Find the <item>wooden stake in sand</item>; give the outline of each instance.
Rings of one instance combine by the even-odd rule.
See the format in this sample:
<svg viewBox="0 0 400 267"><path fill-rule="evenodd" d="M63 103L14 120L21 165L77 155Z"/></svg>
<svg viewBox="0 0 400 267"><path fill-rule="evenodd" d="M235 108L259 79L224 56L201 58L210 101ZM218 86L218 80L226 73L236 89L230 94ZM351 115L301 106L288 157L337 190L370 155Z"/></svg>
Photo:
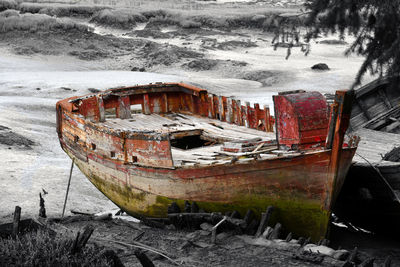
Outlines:
<svg viewBox="0 0 400 267"><path fill-rule="evenodd" d="M74 163L74 159L72 159L72 163L71 165L69 179L68 183L67 188L65 199L62 213L62 219L64 216L64 214L67 201L70 185L72 174Z"/></svg>
<svg viewBox="0 0 400 267"><path fill-rule="evenodd" d="M13 229L12 234L14 237L18 235L19 231L19 226L21 214L21 208L18 206L16 206L15 209L13 223Z"/></svg>

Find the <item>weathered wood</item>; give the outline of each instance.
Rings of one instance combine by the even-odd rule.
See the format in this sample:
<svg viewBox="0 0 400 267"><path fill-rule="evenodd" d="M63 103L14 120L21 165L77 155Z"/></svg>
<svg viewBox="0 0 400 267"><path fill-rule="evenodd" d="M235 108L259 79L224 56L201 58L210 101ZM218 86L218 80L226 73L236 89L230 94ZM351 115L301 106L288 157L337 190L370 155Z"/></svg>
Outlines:
<svg viewBox="0 0 400 267"><path fill-rule="evenodd" d="M145 114L149 114L151 113L150 106L149 94L143 94L143 113Z"/></svg>
<svg viewBox="0 0 400 267"><path fill-rule="evenodd" d="M103 214L99 216L96 216L95 215L94 220L98 221L111 220L112 218L112 214L110 213L105 213L107 214Z"/></svg>
<svg viewBox="0 0 400 267"><path fill-rule="evenodd" d="M105 111L103 97L101 96L97 96L97 99L99 111L99 122L104 122L105 120Z"/></svg>
<svg viewBox="0 0 400 267"><path fill-rule="evenodd" d="M197 213L199 212L199 208L196 202L194 200L191 204L191 208L190 212L193 213Z"/></svg>
<svg viewBox="0 0 400 267"><path fill-rule="evenodd" d="M243 220L245 221L246 225L251 224L249 223L253 220L254 216L254 212L250 209L248 210L247 211L247 212Z"/></svg>
<svg viewBox="0 0 400 267"><path fill-rule="evenodd" d="M48 217L46 215L45 203L44 205L45 202L41 194L42 193L39 193L40 201L39 205L40 205L39 213L39 217L44 218Z"/></svg>
<svg viewBox="0 0 400 267"><path fill-rule="evenodd" d="M257 219L253 219L248 225L245 230L244 232L248 235L255 235L257 231L257 228L259 224L259 221Z"/></svg>
<svg viewBox="0 0 400 267"><path fill-rule="evenodd" d="M260 126L259 122L260 118L259 114L260 112L260 107L258 103L255 103L254 106L254 111L255 111L254 113L255 125L254 125L257 130L259 130Z"/></svg>
<svg viewBox="0 0 400 267"><path fill-rule="evenodd" d="M251 120L250 115L251 117L250 110L250 102L246 101L245 104L245 125L247 128L251 128Z"/></svg>
<svg viewBox="0 0 400 267"><path fill-rule="evenodd" d="M191 203L190 205L189 201L185 200L184 205L184 212L186 213L190 213L191 211Z"/></svg>
<svg viewBox="0 0 400 267"><path fill-rule="evenodd" d="M336 126L337 116L338 104L333 103L333 104L330 105L330 115L328 133L326 143L326 147L328 148L332 148L333 139Z"/></svg>
<svg viewBox="0 0 400 267"><path fill-rule="evenodd" d="M227 98L227 106L226 121L229 123L233 123L233 113L232 98Z"/></svg>
<svg viewBox="0 0 400 267"><path fill-rule="evenodd" d="M168 96L167 93L163 93L162 100L163 103L162 108L162 112L166 113L169 112L168 100Z"/></svg>
<svg viewBox="0 0 400 267"><path fill-rule="evenodd" d="M216 236L217 228L224 222L229 218L226 216L224 216L212 229L211 243L215 244L216 240Z"/></svg>
<svg viewBox="0 0 400 267"><path fill-rule="evenodd" d="M148 257L145 253L138 249L134 251L134 253L137 258L140 262L143 267L153 267L155 266L151 260Z"/></svg>
<svg viewBox="0 0 400 267"><path fill-rule="evenodd" d="M219 120L221 121L225 121L225 110L223 98L222 96L218 96L218 106Z"/></svg>
<svg viewBox="0 0 400 267"><path fill-rule="evenodd" d="M286 242L290 242L292 239L292 232L290 232L287 236L285 240Z"/></svg>
<svg viewBox="0 0 400 267"><path fill-rule="evenodd" d="M118 256L115 251L111 250L105 250L105 251L101 253L100 257L106 258L109 263L111 263L111 266L116 267L124 267L124 264L123 264Z"/></svg>
<svg viewBox="0 0 400 267"><path fill-rule="evenodd" d="M270 227L268 225L262 234L262 237L266 239L270 239L271 233L272 235L273 229Z"/></svg>
<svg viewBox="0 0 400 267"><path fill-rule="evenodd" d="M83 215L90 216L94 216L94 213L90 213L78 211L73 209L72 209L69 211L73 214Z"/></svg>
<svg viewBox="0 0 400 267"><path fill-rule="evenodd" d="M19 227L21 215L21 207L17 206L15 208L13 222L13 227L12 236L17 236L19 232Z"/></svg>
<svg viewBox="0 0 400 267"><path fill-rule="evenodd" d="M94 228L90 225L85 226L82 236L79 231L77 234L77 236L73 245L71 248L71 254L77 253L81 251L86 245L94 230Z"/></svg>
<svg viewBox="0 0 400 267"><path fill-rule="evenodd" d="M271 121L270 110L268 105L264 105L264 110L263 108L264 115L265 131L268 132L273 132L273 126L271 125Z"/></svg>
<svg viewBox="0 0 400 267"><path fill-rule="evenodd" d="M359 267L374 267L374 263L375 259L373 258L368 258L366 259L365 259L362 263L357 266Z"/></svg>
<svg viewBox="0 0 400 267"><path fill-rule="evenodd" d="M362 99L357 99L357 102L361 109L363 113L367 118L369 120L373 118L373 116L368 112L368 108L367 106Z"/></svg>
<svg viewBox="0 0 400 267"><path fill-rule="evenodd" d="M282 227L283 226L279 223L277 223L274 228L271 234L270 239L279 239L281 233Z"/></svg>
<svg viewBox="0 0 400 267"><path fill-rule="evenodd" d="M118 117L121 119L127 119L131 118L130 105L130 101L129 96L122 96L124 97L119 97L118 100L119 105L117 111L118 109Z"/></svg>
<svg viewBox="0 0 400 267"><path fill-rule="evenodd" d="M256 233L256 237L262 236L261 235L268 224L268 222L274 209L273 206L269 206L264 214L263 212L260 223L258 229Z"/></svg>
<svg viewBox="0 0 400 267"><path fill-rule="evenodd" d="M236 112L237 125L242 126L243 124L242 113L242 109L241 102L240 100L236 100L236 106L237 114Z"/></svg>
<svg viewBox="0 0 400 267"><path fill-rule="evenodd" d="M176 202L172 202L168 207L167 213L169 214L174 213L179 213L181 212L180 208L177 204Z"/></svg>
<svg viewBox="0 0 400 267"><path fill-rule="evenodd" d="M214 99L213 94L209 94L208 97L208 117L211 119L215 118L214 103Z"/></svg>
<svg viewBox="0 0 400 267"><path fill-rule="evenodd" d="M388 109L391 109L392 107L392 105L389 100L384 90L378 90L378 93L380 97L385 104Z"/></svg>

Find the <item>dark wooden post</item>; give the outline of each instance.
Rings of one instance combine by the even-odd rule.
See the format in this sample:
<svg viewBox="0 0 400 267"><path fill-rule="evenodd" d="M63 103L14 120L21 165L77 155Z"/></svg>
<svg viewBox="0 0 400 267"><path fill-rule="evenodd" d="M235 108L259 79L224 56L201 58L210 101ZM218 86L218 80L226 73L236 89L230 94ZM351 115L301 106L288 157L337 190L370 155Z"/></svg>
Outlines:
<svg viewBox="0 0 400 267"><path fill-rule="evenodd" d="M19 231L19 226L21 214L21 207L17 206L15 208L13 223L13 229L12 234L14 237L18 235Z"/></svg>
<svg viewBox="0 0 400 267"><path fill-rule="evenodd" d="M331 156L329 167L329 172L332 176L333 188L337 188L337 179L339 171L340 161L342 150L343 143L345 134L349 124L354 93L354 90L349 90L347 91L343 90L341 91L336 91L335 100L335 104L337 104L337 115L335 128L333 136ZM333 191L329 193L331 199L326 202L328 203L332 203L332 198L335 196ZM329 128L329 133L331 130Z"/></svg>
<svg viewBox="0 0 400 267"><path fill-rule="evenodd" d="M268 224L268 222L270 218L274 208L273 206L269 206L264 214L263 212L262 215L261 221L259 225L258 229L256 233L256 237L260 237L263 232Z"/></svg>

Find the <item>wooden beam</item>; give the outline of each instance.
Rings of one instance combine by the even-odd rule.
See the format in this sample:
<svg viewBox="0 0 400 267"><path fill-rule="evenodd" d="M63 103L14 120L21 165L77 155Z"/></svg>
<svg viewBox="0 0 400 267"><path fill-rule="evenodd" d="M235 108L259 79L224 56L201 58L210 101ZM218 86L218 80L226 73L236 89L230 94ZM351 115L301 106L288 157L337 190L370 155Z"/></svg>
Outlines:
<svg viewBox="0 0 400 267"><path fill-rule="evenodd" d="M131 118L130 107L130 101L129 96L123 96L118 98L119 105L119 109L118 115L120 119L127 119Z"/></svg>
<svg viewBox="0 0 400 267"><path fill-rule="evenodd" d="M98 95L97 98L98 105L99 111L99 122L105 122L105 112L104 103L103 99L101 95Z"/></svg>
<svg viewBox="0 0 400 267"><path fill-rule="evenodd" d="M169 112L168 107L169 109L168 102L168 98L167 93L163 93L162 102L163 100L162 108L162 112L167 113Z"/></svg>
<svg viewBox="0 0 400 267"><path fill-rule="evenodd" d="M378 90L378 93L380 97L385 104L388 109L391 109L392 107L392 105L388 99L388 98L384 90L382 89L383 90Z"/></svg>
<svg viewBox="0 0 400 267"><path fill-rule="evenodd" d="M256 103L254 105L255 114L254 112L255 122L255 129L259 129L260 127L259 121L260 119L259 115L260 111L259 105L260 104Z"/></svg>
<svg viewBox="0 0 400 267"><path fill-rule="evenodd" d="M239 126L243 125L242 115L241 102L240 100L236 100L236 108L237 112L236 116L237 118L237 125L239 125Z"/></svg>
<svg viewBox="0 0 400 267"><path fill-rule="evenodd" d="M251 126L251 121L250 108L251 110L250 106L250 102L246 101L245 104L246 105L245 108L246 113L245 114L245 126L248 128L252 127Z"/></svg>
<svg viewBox="0 0 400 267"><path fill-rule="evenodd" d="M143 113L148 115L149 114L151 113L150 106L149 96L148 94L144 94L143 97Z"/></svg>
<svg viewBox="0 0 400 267"><path fill-rule="evenodd" d="M228 123L232 123L233 121L233 109L234 111L233 105L232 98L227 98L227 109L226 120Z"/></svg>
<svg viewBox="0 0 400 267"><path fill-rule="evenodd" d="M264 108L263 111L264 115L265 131L268 132L273 132L273 126L271 124L271 120L269 107L268 105L264 105L263 108Z"/></svg>
<svg viewBox="0 0 400 267"><path fill-rule="evenodd" d="M363 101L364 100L358 99L357 98L357 102L361 109L363 113L367 118L369 120L370 120L374 117L373 116L369 114L368 109L368 108Z"/></svg>
<svg viewBox="0 0 400 267"><path fill-rule="evenodd" d="M214 101L214 96L215 95L212 94L208 95L208 117L211 118L215 118Z"/></svg>
<svg viewBox="0 0 400 267"><path fill-rule="evenodd" d="M222 96L218 96L218 103L219 119L221 121L225 121L225 116L224 103L223 98Z"/></svg>

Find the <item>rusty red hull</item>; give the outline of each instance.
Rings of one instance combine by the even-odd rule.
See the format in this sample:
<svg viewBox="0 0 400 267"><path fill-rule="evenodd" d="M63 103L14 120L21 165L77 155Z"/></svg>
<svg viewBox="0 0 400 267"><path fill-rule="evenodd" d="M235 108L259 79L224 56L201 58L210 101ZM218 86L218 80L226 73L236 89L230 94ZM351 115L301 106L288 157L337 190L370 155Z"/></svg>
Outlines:
<svg viewBox="0 0 400 267"><path fill-rule="evenodd" d="M343 139L333 138L332 144L339 142L340 149L322 147L278 155L271 158L256 157L216 164L175 167L171 152L170 136L160 132L129 132L106 128L95 122L101 119L101 105L111 105L103 100L96 102L95 107L100 109L97 115L88 108L97 100L86 96L89 102L79 105L64 100L57 104L58 124L58 131L62 147L93 184L117 205L132 215L144 215L154 217L166 217L168 205L175 200L181 206L185 200L194 201L205 211L227 211L238 210L243 216L247 209L251 209L258 215L271 205L276 207L274 220L282 223L286 229L300 236L310 236L314 241L326 236L331 209L349 168L356 148L351 145L342 149ZM235 123L236 113L243 108L236 108L237 102L225 101L221 97L220 108L213 104L203 107L201 103L210 103L209 98L203 96L197 106L193 105L197 100L191 96L187 109L214 116L226 121L231 116L230 123ZM244 121L237 119L236 123L264 131L271 130L270 119L258 120L261 124L252 122L256 113L249 111L245 117L240 116ZM139 102L135 97L127 100L126 95L119 95L115 103L119 109L120 116L128 116L122 106ZM147 95L142 96L143 111L154 109L160 102L158 95L153 98ZM185 94L178 101L164 102L171 104L165 110L173 106L179 109L184 108L182 98L188 100ZM337 133L343 130L339 122L333 131ZM318 139L316 143L321 144L321 132L318 128ZM167 95L163 98L172 99L176 93ZM230 103L232 110L228 107L224 107L224 103ZM308 142L301 146L311 146ZM211 114L216 111L218 116ZM256 119L262 118L257 115Z"/></svg>

